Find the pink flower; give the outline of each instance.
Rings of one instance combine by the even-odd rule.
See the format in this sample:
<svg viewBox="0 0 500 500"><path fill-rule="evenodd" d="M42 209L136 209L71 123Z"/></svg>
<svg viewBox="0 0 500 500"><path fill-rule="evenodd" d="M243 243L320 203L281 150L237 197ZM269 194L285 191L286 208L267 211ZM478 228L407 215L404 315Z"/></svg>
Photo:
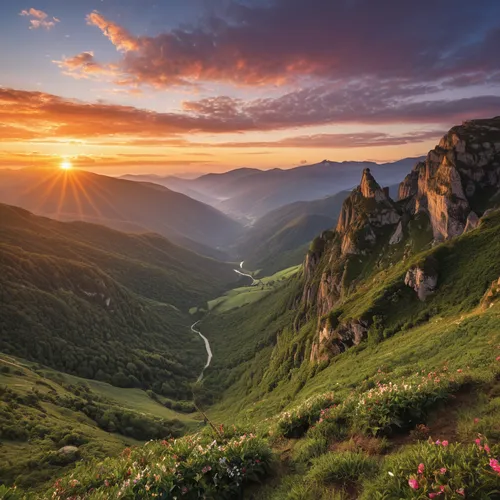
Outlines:
<svg viewBox="0 0 500 500"><path fill-rule="evenodd" d="M436 445L440 445L441 443L440 439L439 441L438 439L435 443Z"/></svg>
<svg viewBox="0 0 500 500"><path fill-rule="evenodd" d="M484 450L488 453L492 452L491 451L489 446L487 445L489 444L485 444L484 446Z"/></svg>
<svg viewBox="0 0 500 500"><path fill-rule="evenodd" d="M481 441L478 437L475 441L476 445L480 446L481 445Z"/></svg>
<svg viewBox="0 0 500 500"><path fill-rule="evenodd" d="M500 463L495 459L490 459L489 465L496 473L500 475Z"/></svg>
<svg viewBox="0 0 500 500"><path fill-rule="evenodd" d="M499 355L496 359L496 361L500 361L500 357Z"/></svg>
<svg viewBox="0 0 500 500"><path fill-rule="evenodd" d="M419 474L423 474L425 470L425 465L422 463L420 463L418 467L418 472Z"/></svg>
<svg viewBox="0 0 500 500"><path fill-rule="evenodd" d="M442 442L442 446L445 447L447 447L449 443L447 442L449 441L445 440Z"/></svg>
<svg viewBox="0 0 500 500"><path fill-rule="evenodd" d="M429 493L429 498L435 498L441 495L443 493L441 492L437 493L433 492L434 493Z"/></svg>
<svg viewBox="0 0 500 500"><path fill-rule="evenodd" d="M458 494L464 497L465 497L465 493L464 488L459 488L461 489L457 489L456 492Z"/></svg>
<svg viewBox="0 0 500 500"><path fill-rule="evenodd" d="M474 418L474 422L475 424L479 423L480 419L478 418Z"/></svg>
<svg viewBox="0 0 500 500"><path fill-rule="evenodd" d="M444 468L444 467L440 469L440 473L442 474L446 474L447 470L447 468Z"/></svg>
<svg viewBox="0 0 500 500"><path fill-rule="evenodd" d="M409 478L408 483L410 487L411 488L415 490L419 489L419 484L417 480L415 479L410 479Z"/></svg>

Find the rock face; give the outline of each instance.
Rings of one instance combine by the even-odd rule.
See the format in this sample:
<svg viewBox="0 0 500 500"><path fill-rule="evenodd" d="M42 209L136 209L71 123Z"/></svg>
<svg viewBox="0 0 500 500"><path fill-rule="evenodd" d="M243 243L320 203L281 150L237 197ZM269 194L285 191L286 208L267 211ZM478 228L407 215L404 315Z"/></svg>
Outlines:
<svg viewBox="0 0 500 500"><path fill-rule="evenodd" d="M481 301L481 305L482 309L487 309L493 306L496 301L500 298L500 279L493 281L487 292L486 292Z"/></svg>
<svg viewBox="0 0 500 500"><path fill-rule="evenodd" d="M368 326L366 322L359 321L351 321L345 324L339 325L336 329L324 324L320 327L318 340L313 343L311 351L310 362L319 362L325 360L342 353L351 347L358 345L366 338L368 331Z"/></svg>
<svg viewBox="0 0 500 500"><path fill-rule="evenodd" d="M413 170L399 186L399 199L406 199L413 212L426 211L431 221L434 237L438 241L446 240L461 234L466 230L474 228L488 201L500 188L500 117L489 120L480 120L470 121L451 129L441 140L438 146L428 154L426 160L417 164Z"/></svg>
<svg viewBox="0 0 500 500"><path fill-rule="evenodd" d="M408 286L415 290L420 301L425 301L427 297L435 291L437 287L438 279L437 273L435 271L431 271L425 268L425 266L416 266L409 269L405 277L404 283Z"/></svg>
<svg viewBox="0 0 500 500"><path fill-rule="evenodd" d="M469 121L451 129L429 153L424 161L418 162L400 185L398 202L393 201L386 190L377 183L369 169L363 171L360 185L352 191L343 204L335 231L326 232L316 239L305 260L301 316L306 319L317 318L317 331L310 354L311 361L320 361L338 354L366 338L373 318L367 317L336 322L330 320L332 311L340 316L343 302L372 272L373 266L389 266L430 245L457 236L474 229L480 224L487 209L500 201L500 117L487 120ZM438 264L429 259L409 269L404 277L404 283L415 291L419 300L424 301L438 288Z"/></svg>

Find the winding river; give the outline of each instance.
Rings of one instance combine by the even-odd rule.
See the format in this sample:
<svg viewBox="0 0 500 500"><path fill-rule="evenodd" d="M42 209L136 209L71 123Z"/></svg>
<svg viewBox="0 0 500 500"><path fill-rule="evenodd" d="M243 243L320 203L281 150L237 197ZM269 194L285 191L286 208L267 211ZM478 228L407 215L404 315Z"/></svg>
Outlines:
<svg viewBox="0 0 500 500"><path fill-rule="evenodd" d="M199 335L203 340L204 341L207 353L207 361L200 375L197 380L198 382L202 380L205 369L208 368L211 362L213 356L212 353L209 341L208 340L200 331L196 329L196 326L201 320L196 321L191 327L191 330L195 333Z"/></svg>
<svg viewBox="0 0 500 500"><path fill-rule="evenodd" d="M191 327L191 331L199 335L204 341L207 353L207 361L200 375L197 380L198 382L202 380L204 372L210 365L213 356L211 348L209 341L196 327L202 320L197 320ZM234 269L235 272L243 276L248 277L252 279L252 285L259 282L254 279L252 275L242 272L243 268L244 260L240 264L240 270Z"/></svg>

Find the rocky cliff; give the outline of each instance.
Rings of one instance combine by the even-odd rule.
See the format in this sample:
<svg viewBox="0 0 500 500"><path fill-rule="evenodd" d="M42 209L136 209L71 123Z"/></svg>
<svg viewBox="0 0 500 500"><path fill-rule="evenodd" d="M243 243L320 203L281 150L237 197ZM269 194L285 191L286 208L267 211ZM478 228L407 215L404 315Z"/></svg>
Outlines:
<svg viewBox="0 0 500 500"><path fill-rule="evenodd" d="M362 318L341 322L331 320L332 310L338 309L350 294L377 269L407 259L411 254L433 244L452 238L477 227L484 212L500 200L500 116L494 119L469 121L451 129L427 156L424 162L418 162L399 187L399 199L396 203L375 180L369 169L364 170L360 184L345 200L335 230L323 233L313 243L304 263L304 287L302 297L302 310L306 319L317 318L318 325L310 356L311 360L318 361L335 355L365 339L370 326L371 318ZM439 288L439 269L427 261L408 269L401 281L414 290L417 299L424 301Z"/></svg>
<svg viewBox="0 0 500 500"><path fill-rule="evenodd" d="M413 213L425 211L429 214L435 240L440 241L462 234L467 229L472 229L476 226L480 216L488 207L492 198L500 193L500 117L489 120L479 120L469 121L451 129L441 140L438 146L429 153L425 161L417 164L413 170L400 185L399 192L400 199L405 199L407 208Z"/></svg>

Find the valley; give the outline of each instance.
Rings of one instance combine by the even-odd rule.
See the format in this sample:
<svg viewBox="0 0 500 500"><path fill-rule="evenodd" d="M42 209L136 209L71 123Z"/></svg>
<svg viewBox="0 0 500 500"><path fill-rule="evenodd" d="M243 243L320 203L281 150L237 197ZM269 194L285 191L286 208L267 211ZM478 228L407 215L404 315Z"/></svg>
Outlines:
<svg viewBox="0 0 500 500"><path fill-rule="evenodd" d="M315 200L295 202L272 211L229 244L236 259L221 261L184 248L156 233L120 231L82 221L61 221L43 217L14 206L0 205L2 311L0 318L0 471L3 482L0 492L5 498L153 498L157 496L194 498L246 498L256 500L411 498L459 498L484 498L500 486L492 464L500 452L498 419L500 364L500 211L500 118L470 121L451 129L434 149L401 180L397 196L378 182L370 166L363 169L357 187Z"/></svg>

